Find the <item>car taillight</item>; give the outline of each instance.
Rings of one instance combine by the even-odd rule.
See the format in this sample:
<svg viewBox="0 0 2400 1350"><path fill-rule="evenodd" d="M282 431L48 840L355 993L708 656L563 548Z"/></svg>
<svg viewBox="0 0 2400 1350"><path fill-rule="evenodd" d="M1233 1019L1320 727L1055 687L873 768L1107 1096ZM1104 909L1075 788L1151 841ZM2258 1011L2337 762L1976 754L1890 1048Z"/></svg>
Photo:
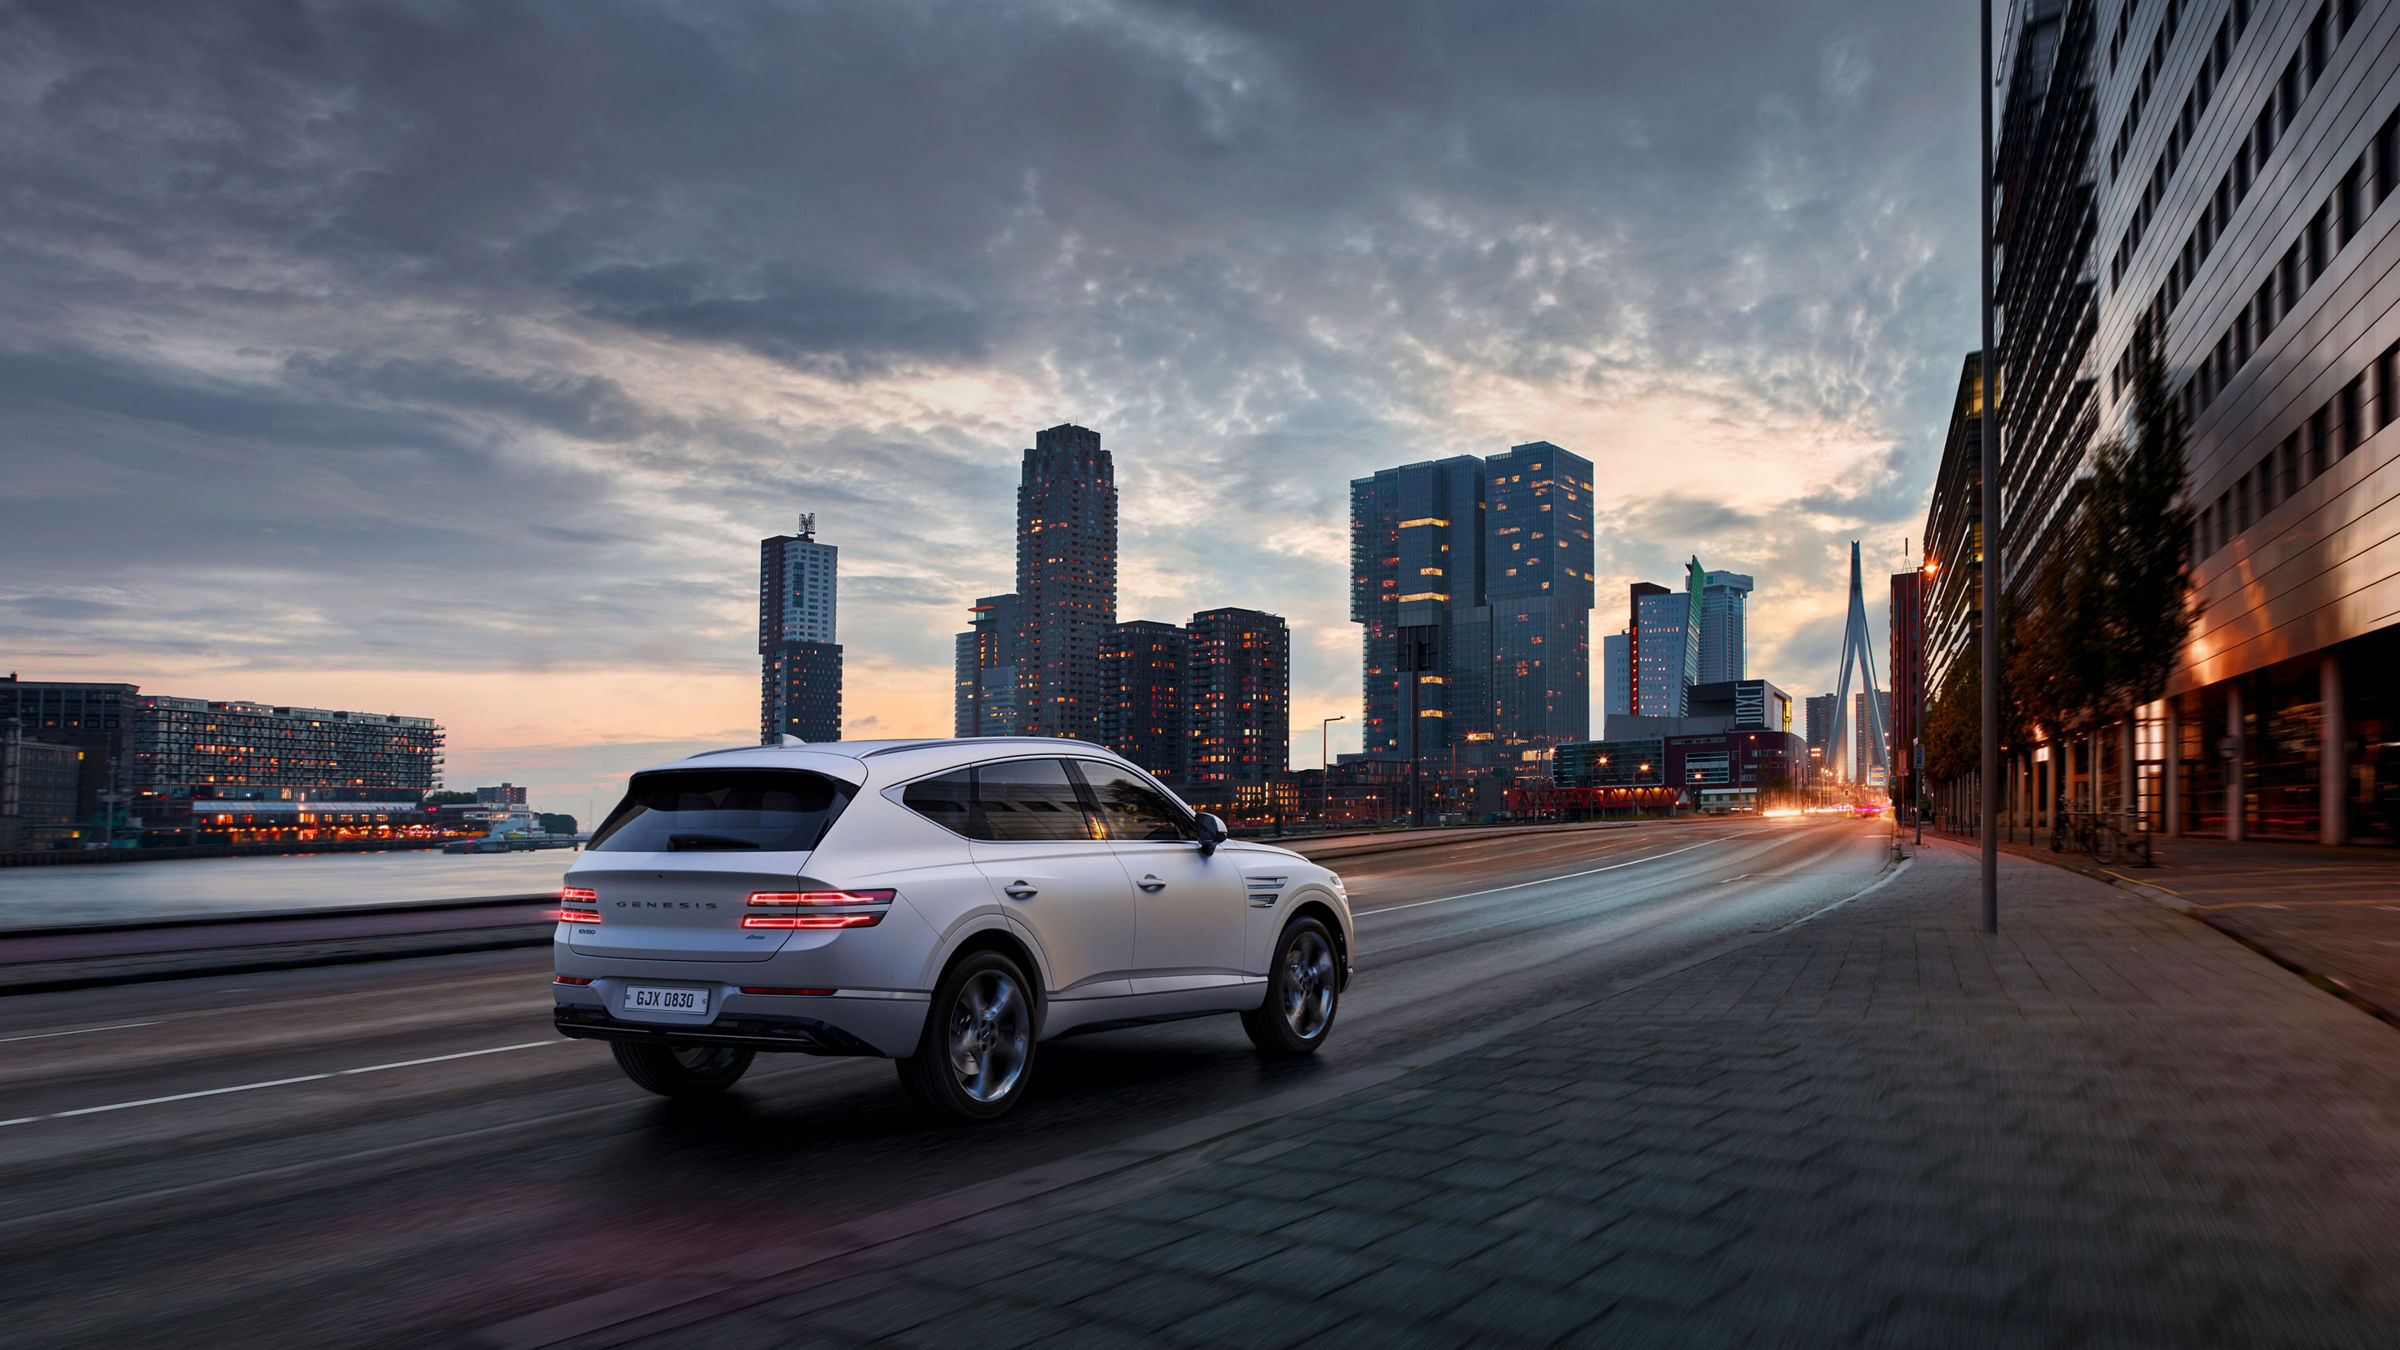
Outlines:
<svg viewBox="0 0 2400 1350"><path fill-rule="evenodd" d="M827 929L860 928L877 925L883 916L882 911L859 913L795 914L753 914L744 916L741 927L754 929Z"/></svg>
<svg viewBox="0 0 2400 1350"><path fill-rule="evenodd" d="M559 897L561 907L552 917L561 922L596 924L602 921L597 905L596 889L574 887L563 887Z"/></svg>
<svg viewBox="0 0 2400 1350"><path fill-rule="evenodd" d="M554 976L554 984L577 986L587 986L593 983L592 978L578 977Z"/></svg>
<svg viewBox="0 0 2400 1350"><path fill-rule="evenodd" d="M804 910L819 907L888 906L897 892L889 889L751 893L747 905L777 912L754 913L744 916L741 926L754 929L833 929L870 927L878 923L886 911L881 909L843 913L809 913Z"/></svg>
<svg viewBox="0 0 2400 1350"><path fill-rule="evenodd" d="M760 892L749 895L748 904L752 906L848 906L889 904L897 893L890 889L842 890L791 892Z"/></svg>

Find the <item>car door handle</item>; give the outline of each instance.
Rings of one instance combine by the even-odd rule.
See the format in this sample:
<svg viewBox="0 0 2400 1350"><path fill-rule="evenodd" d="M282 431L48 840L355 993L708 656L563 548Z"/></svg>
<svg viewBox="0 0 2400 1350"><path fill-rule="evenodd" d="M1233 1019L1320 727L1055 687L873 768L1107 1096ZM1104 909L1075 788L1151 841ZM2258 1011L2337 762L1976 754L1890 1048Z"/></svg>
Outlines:
<svg viewBox="0 0 2400 1350"><path fill-rule="evenodd" d="M1004 888L1005 894L1016 900L1027 900L1038 894L1038 890L1021 879Z"/></svg>
<svg viewBox="0 0 2400 1350"><path fill-rule="evenodd" d="M1139 888L1147 892L1154 892L1163 888L1167 884L1154 874L1147 874L1140 881L1136 883Z"/></svg>

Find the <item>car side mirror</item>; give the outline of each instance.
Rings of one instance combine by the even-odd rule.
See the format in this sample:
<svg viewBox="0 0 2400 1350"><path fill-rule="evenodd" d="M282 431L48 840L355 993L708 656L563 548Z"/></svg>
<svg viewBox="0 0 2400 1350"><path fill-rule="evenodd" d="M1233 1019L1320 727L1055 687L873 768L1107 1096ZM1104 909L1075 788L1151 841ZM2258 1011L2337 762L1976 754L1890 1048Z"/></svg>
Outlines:
<svg viewBox="0 0 2400 1350"><path fill-rule="evenodd" d="M1210 856L1229 835L1229 829L1220 818L1211 813L1199 813L1195 820L1195 829L1202 856Z"/></svg>

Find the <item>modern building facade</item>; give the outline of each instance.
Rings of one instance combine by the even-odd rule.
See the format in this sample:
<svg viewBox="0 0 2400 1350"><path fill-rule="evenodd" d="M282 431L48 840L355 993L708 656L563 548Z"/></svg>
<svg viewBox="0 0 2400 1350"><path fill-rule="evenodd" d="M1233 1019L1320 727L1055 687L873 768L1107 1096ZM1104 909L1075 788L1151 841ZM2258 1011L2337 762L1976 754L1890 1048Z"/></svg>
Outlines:
<svg viewBox="0 0 2400 1350"><path fill-rule="evenodd" d="M954 639L954 734L958 736L997 736L1021 734L1017 716L1016 645L1019 635L1018 598L1014 593L977 598L970 613L971 627Z"/></svg>
<svg viewBox="0 0 2400 1350"><path fill-rule="evenodd" d="M1923 575L1919 570L1891 575L1889 606L1889 647L1891 667L1891 758L1894 801L1914 801L1911 787L1917 775L1916 750L1926 703L1924 678Z"/></svg>
<svg viewBox="0 0 2400 1350"><path fill-rule="evenodd" d="M421 797L439 787L444 731L428 718L268 705L236 700L209 700L143 694L136 700L131 791L146 797L177 799L375 790Z"/></svg>
<svg viewBox="0 0 2400 1350"><path fill-rule="evenodd" d="M1553 762L1555 784L1572 788L1672 788L1683 806L1709 812L1754 810L1794 798L1804 783L1808 749L1801 738L1787 731L1729 729L1572 743L1558 747Z"/></svg>
<svg viewBox="0 0 2400 1350"><path fill-rule="evenodd" d="M1923 684L1928 700L1940 693L1954 663L1963 657L1981 619L1982 521L1980 503L1982 385L1980 352L1966 355L1955 393L1923 536L1924 582L1920 593L1923 633Z"/></svg>
<svg viewBox="0 0 2400 1350"><path fill-rule="evenodd" d="M814 514L802 514L795 534L774 536L761 541L759 651L761 658L761 739L768 744L785 734L809 741L834 741L841 736L842 650L837 641L838 548L814 539Z"/></svg>
<svg viewBox="0 0 2400 1350"><path fill-rule="evenodd" d="M1185 780L1202 798L1212 798L1233 788L1261 783L1288 770L1290 701L1290 632L1283 618L1251 609L1225 608L1194 614L1187 631L1186 692L1189 734Z"/></svg>
<svg viewBox="0 0 2400 1350"><path fill-rule="evenodd" d="M26 739L20 718L0 719L0 850L52 847L73 840L83 751L76 746Z"/></svg>
<svg viewBox="0 0 2400 1350"><path fill-rule="evenodd" d="M1463 456L1388 469L1352 482L1352 619L1363 628L1364 752L1472 775L1544 776L1550 746L1589 734L1590 622L1594 563L1592 470L1589 461L1548 443L1535 441L1486 458Z"/></svg>
<svg viewBox="0 0 2400 1350"><path fill-rule="evenodd" d="M1754 577L1739 573L1706 571L1701 588L1696 656L1697 683L1710 684L1747 679L1746 662L1747 600L1755 585Z"/></svg>
<svg viewBox="0 0 2400 1350"><path fill-rule="evenodd" d="M1633 678L1632 646L1633 634L1629 628L1603 637L1603 716L1623 716L1632 714Z"/></svg>
<svg viewBox="0 0 2400 1350"><path fill-rule="evenodd" d="M1037 433L1035 445L1023 452L1018 500L1017 565L1018 626L1014 661L1019 733L1101 741L1106 697L1101 678L1101 655L1116 624L1118 501L1111 458L1095 430L1064 423Z"/></svg>
<svg viewBox="0 0 2400 1350"><path fill-rule="evenodd" d="M2017 0L2010 8L1997 170L2001 200L1997 398L2003 452L2005 585L2019 594L2058 550L2096 442L2131 432L2136 346L2145 327L2156 340L2187 435L2188 498L2197 512L2193 585L2201 613L2163 699L2129 727L2075 745L2039 744L2012 762L2007 794L2016 818L2047 825L2058 801L2131 809L2168 832L2342 842L2400 842L2400 595L2391 558L2400 546L2400 496L2389 486L2400 449L2400 282L2400 8L2343 1ZM1975 560L1958 524L1980 512L1946 454L1926 538L1936 571L1926 606L1927 686L1935 691L1965 645L1958 632Z"/></svg>
<svg viewBox="0 0 2400 1350"><path fill-rule="evenodd" d="M1191 751L1190 708L1187 687L1191 643L1186 628L1158 621L1138 620L1116 624L1103 656L1102 681L1108 696L1103 725L1104 744L1174 787L1185 780Z"/></svg>

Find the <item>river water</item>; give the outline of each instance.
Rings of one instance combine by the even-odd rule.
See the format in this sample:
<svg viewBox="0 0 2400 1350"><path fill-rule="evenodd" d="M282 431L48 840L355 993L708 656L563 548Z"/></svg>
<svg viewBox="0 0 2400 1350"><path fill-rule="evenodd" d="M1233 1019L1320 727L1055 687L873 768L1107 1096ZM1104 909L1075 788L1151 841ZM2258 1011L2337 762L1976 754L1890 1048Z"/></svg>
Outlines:
<svg viewBox="0 0 2400 1350"><path fill-rule="evenodd" d="M331 907L555 892L565 870L580 854L565 850L476 855L422 851L218 858L0 869L0 929L242 913L286 913Z"/></svg>

